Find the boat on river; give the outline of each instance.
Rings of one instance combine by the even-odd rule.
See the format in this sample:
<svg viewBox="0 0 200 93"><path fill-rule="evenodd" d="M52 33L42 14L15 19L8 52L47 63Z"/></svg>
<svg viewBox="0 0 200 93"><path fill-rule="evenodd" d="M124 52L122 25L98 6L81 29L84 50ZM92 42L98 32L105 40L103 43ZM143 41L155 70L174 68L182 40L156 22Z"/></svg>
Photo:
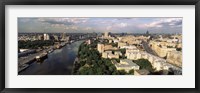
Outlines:
<svg viewBox="0 0 200 93"><path fill-rule="evenodd" d="M36 56L36 60L37 62L41 62L48 57L48 53L46 52L41 53L40 55Z"/></svg>

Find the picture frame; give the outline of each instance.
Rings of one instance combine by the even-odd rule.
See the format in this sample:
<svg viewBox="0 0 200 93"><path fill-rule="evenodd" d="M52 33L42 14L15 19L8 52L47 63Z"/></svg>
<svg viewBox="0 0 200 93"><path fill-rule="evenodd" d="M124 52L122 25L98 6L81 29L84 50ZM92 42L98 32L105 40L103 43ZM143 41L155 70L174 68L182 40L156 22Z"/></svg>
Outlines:
<svg viewBox="0 0 200 93"><path fill-rule="evenodd" d="M124 1L118 0L83 0L43 0L37 1L17 0L4 0L0 2L1 3L0 8L1 8L0 15L0 30L1 28L0 35L1 38L0 43L1 46L0 51L0 61L1 59L0 66L0 89L1 93L32 93L36 92L47 93L61 93L65 92L74 93L80 92L91 93L95 92L99 93L103 92L107 93L111 92L116 93L129 93L133 92L140 93L150 93L148 92L157 93L166 93L164 92L180 93L184 92L185 93L196 93L200 91L199 84L199 79L200 71L199 67L200 67L198 55L199 55L199 48L198 50L199 45L198 40L200 39L199 37L200 25L199 27L200 21L200 0L149 0L122 0ZM185 89L179 88L152 88L153 89L147 88L117 88L119 89L113 88L115 89L107 88L94 88L90 89L88 88L84 89L82 88L5 88L5 82L6 78L5 77L5 57L6 59L5 51L6 47L5 46L5 18L6 18L5 13L5 6L8 5L195 5L195 41L196 45L195 46L196 50L195 55L195 88L183 88Z"/></svg>

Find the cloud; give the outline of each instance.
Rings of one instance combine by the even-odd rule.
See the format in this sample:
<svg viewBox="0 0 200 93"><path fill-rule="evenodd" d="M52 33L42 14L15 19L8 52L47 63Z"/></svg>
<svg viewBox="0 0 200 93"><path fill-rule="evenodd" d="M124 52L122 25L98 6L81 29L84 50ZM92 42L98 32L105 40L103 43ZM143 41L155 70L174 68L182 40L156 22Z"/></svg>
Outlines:
<svg viewBox="0 0 200 93"><path fill-rule="evenodd" d="M85 23L86 22L88 18L39 18L38 21L39 21L51 24L58 24L69 25L73 25L81 23Z"/></svg>
<svg viewBox="0 0 200 93"><path fill-rule="evenodd" d="M107 25L106 30L110 31L112 28L112 26L108 26Z"/></svg>
<svg viewBox="0 0 200 93"><path fill-rule="evenodd" d="M34 31L39 32L44 30L44 28L49 28L45 31L56 32L71 32L75 31L80 33L83 32L95 31L102 32L106 31L115 32L127 32L142 33L147 31L148 30L152 31L169 32L180 32L182 31L181 26L182 28L182 18L135 18L129 17L131 18L126 18L118 17L120 18L114 17L115 18L105 17L98 17L84 18L76 17L78 18L72 17L39 17L33 18L29 17L31 18L18 18L19 28L19 29L21 32L25 32L29 30L30 29L27 29L32 27L32 30L30 31Z"/></svg>
<svg viewBox="0 0 200 93"><path fill-rule="evenodd" d="M19 22L27 23L28 22L33 22L37 20L39 18L31 17L33 18L20 17L18 19Z"/></svg>
<svg viewBox="0 0 200 93"><path fill-rule="evenodd" d="M126 23L120 23L119 27L127 27L129 25Z"/></svg>
<svg viewBox="0 0 200 93"><path fill-rule="evenodd" d="M111 24L112 25L106 26L106 30L109 31L117 29L125 28L129 25L126 23L122 22L120 23L113 23Z"/></svg>
<svg viewBox="0 0 200 93"><path fill-rule="evenodd" d="M63 27L65 31L66 30L75 30L75 31L79 29L79 27L74 25L70 25L72 26L67 26Z"/></svg>
<svg viewBox="0 0 200 93"><path fill-rule="evenodd" d="M142 27L148 27L152 28L153 27L157 28L164 27L178 27L182 26L182 18L169 18L165 19L167 18L163 18L158 20L157 20L147 24L141 25L139 26Z"/></svg>

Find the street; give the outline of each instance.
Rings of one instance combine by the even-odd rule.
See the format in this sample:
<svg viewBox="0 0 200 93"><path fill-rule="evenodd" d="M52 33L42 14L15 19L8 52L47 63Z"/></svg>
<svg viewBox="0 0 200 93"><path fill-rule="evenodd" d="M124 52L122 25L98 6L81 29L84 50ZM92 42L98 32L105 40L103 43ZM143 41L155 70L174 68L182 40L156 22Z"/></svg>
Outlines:
<svg viewBox="0 0 200 93"><path fill-rule="evenodd" d="M158 56L157 53L150 48L147 42L143 41L142 40L142 45L146 52L147 52L156 56Z"/></svg>

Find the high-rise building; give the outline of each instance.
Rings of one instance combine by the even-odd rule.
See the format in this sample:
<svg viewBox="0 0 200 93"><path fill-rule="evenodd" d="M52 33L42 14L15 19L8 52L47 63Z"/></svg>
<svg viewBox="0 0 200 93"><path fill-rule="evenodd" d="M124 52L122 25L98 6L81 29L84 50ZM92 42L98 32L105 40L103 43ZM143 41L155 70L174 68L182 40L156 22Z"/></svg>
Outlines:
<svg viewBox="0 0 200 93"><path fill-rule="evenodd" d="M149 35L149 31L147 29L146 35Z"/></svg>
<svg viewBox="0 0 200 93"><path fill-rule="evenodd" d="M50 40L50 36L48 34L44 34L44 40Z"/></svg>
<svg viewBox="0 0 200 93"><path fill-rule="evenodd" d="M62 40L65 40L66 37L66 33L63 33L62 36Z"/></svg>
<svg viewBox="0 0 200 93"><path fill-rule="evenodd" d="M104 35L104 37L109 37L109 32L105 32Z"/></svg>
<svg viewBox="0 0 200 93"><path fill-rule="evenodd" d="M70 39L70 36L67 36L66 38L66 42L67 40L69 43Z"/></svg>
<svg viewBox="0 0 200 93"><path fill-rule="evenodd" d="M38 40L43 40L43 35L38 35Z"/></svg>
<svg viewBox="0 0 200 93"><path fill-rule="evenodd" d="M67 36L66 33L63 33L61 37L61 41L70 41L70 36Z"/></svg>
<svg viewBox="0 0 200 93"><path fill-rule="evenodd" d="M104 44L98 44L97 47L97 49L99 52L100 53L104 52Z"/></svg>
<svg viewBox="0 0 200 93"><path fill-rule="evenodd" d="M54 39L54 40L59 41L59 39L57 35L53 35Z"/></svg>

